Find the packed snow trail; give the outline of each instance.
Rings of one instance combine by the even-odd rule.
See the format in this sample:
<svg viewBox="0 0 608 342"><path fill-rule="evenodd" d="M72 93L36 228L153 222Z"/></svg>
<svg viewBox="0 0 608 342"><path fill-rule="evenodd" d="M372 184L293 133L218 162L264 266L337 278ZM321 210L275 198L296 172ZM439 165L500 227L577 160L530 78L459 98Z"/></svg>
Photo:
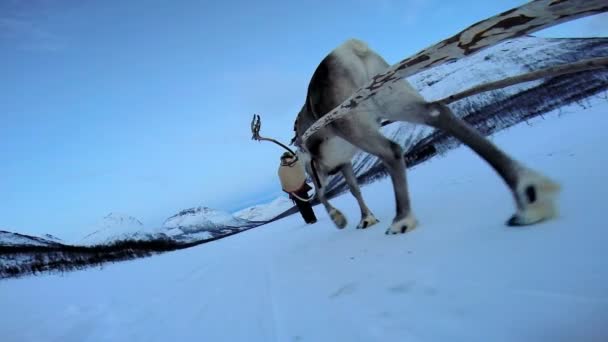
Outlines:
<svg viewBox="0 0 608 342"><path fill-rule="evenodd" d="M578 105L561 109L568 115L551 114L533 121L533 125L520 124L491 138L515 157L563 184L559 205L562 214L558 219L531 227L511 228L503 224L515 208L508 189L490 167L465 147L416 167L408 173L413 208L421 224L414 232L389 237L383 234L394 213L394 199L388 179L361 188L371 209L382 222L367 230L355 230L360 215L354 198L348 193L331 201L350 218L347 229L337 231L321 207L314 207L320 222L306 226L298 214L209 244L148 258L107 265L99 269L0 281L0 328L3 342L41 341L76 342L93 341L515 341L608 341L608 232L606 218L608 184L605 180L608 155L605 150L608 125L608 102L596 99L593 107L583 110Z"/></svg>

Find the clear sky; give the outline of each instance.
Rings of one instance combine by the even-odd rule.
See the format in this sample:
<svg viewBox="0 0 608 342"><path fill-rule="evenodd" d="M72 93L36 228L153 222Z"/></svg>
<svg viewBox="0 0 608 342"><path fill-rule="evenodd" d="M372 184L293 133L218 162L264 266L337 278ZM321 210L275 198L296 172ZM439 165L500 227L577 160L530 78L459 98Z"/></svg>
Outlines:
<svg viewBox="0 0 608 342"><path fill-rule="evenodd" d="M281 151L275 144L251 142L249 125L253 112L262 114L262 133L288 143L292 135L293 119L303 102L308 81L320 60L333 48L350 37L364 39L392 64L449 36L479 20L524 3L524 1L425 0L277 1L173 1L0 0L0 229L29 233L51 233L68 239L89 233L88 228L109 212L127 213L154 227L181 209L202 205L229 211L272 199L282 193L275 173ZM569 37L606 35L608 18L603 14L548 30L538 35Z"/></svg>

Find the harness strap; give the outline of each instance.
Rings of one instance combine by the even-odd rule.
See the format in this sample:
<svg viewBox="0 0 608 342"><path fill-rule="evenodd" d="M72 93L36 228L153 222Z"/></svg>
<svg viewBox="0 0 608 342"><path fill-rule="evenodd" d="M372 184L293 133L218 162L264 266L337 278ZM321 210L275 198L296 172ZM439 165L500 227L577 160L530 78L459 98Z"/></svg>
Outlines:
<svg viewBox="0 0 608 342"><path fill-rule="evenodd" d="M290 191L290 195L291 195L295 197L301 201L305 202L309 202L314 199L314 198L316 194L315 192L307 199L305 199L299 196L295 193L291 193Z"/></svg>
<svg viewBox="0 0 608 342"><path fill-rule="evenodd" d="M313 175L315 179L316 183L318 185L319 189L322 185L319 178L317 173L317 169L316 169L314 160L315 159L311 160L311 168L313 172Z"/></svg>

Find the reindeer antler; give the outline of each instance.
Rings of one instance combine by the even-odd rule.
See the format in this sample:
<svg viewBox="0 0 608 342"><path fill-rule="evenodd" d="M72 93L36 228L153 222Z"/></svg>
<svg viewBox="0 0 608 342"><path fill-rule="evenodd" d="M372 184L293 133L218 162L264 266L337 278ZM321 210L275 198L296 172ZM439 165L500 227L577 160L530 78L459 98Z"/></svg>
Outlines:
<svg viewBox="0 0 608 342"><path fill-rule="evenodd" d="M255 114L254 113L253 118L251 123L252 139L253 140L261 140L261 135L260 137L259 132L261 128L261 120L259 115Z"/></svg>
<svg viewBox="0 0 608 342"><path fill-rule="evenodd" d="M267 138L260 136L261 123L261 119L259 115L254 113L253 118L251 123L252 139L252 140L263 141L269 141L279 145L291 153L295 156L295 152L285 145L276 140L271 138Z"/></svg>

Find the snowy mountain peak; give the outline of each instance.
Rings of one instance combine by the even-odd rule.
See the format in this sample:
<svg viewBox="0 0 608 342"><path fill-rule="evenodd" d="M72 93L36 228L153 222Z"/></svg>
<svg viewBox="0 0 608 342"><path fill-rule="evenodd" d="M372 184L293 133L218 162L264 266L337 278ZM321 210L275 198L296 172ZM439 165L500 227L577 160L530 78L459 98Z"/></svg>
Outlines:
<svg viewBox="0 0 608 342"><path fill-rule="evenodd" d="M249 207L236 212L233 215L236 217L250 221L264 221L272 219L294 206L293 202L287 197L280 196L270 202Z"/></svg>
<svg viewBox="0 0 608 342"><path fill-rule="evenodd" d="M107 243L114 240L140 237L149 235L149 233L145 232L143 223L134 217L126 214L112 212L107 215L99 222L90 229L91 233L87 234L83 239L82 242L86 244L92 244Z"/></svg>
<svg viewBox="0 0 608 342"><path fill-rule="evenodd" d="M56 242L62 242L63 240L53 235L49 234L45 234L41 236L43 237L42 238L50 240Z"/></svg>
<svg viewBox="0 0 608 342"><path fill-rule="evenodd" d="M163 227L167 229L178 228L189 230L190 229L200 230L206 228L214 228L224 226L240 226L244 224L245 220L233 216L230 213L204 206L200 206L183 210L165 220Z"/></svg>
<svg viewBox="0 0 608 342"><path fill-rule="evenodd" d="M103 224L108 225L117 225L115 224L124 225L126 224L131 225L142 226L143 228L143 223L137 219L131 216L124 214L111 212L103 218Z"/></svg>

